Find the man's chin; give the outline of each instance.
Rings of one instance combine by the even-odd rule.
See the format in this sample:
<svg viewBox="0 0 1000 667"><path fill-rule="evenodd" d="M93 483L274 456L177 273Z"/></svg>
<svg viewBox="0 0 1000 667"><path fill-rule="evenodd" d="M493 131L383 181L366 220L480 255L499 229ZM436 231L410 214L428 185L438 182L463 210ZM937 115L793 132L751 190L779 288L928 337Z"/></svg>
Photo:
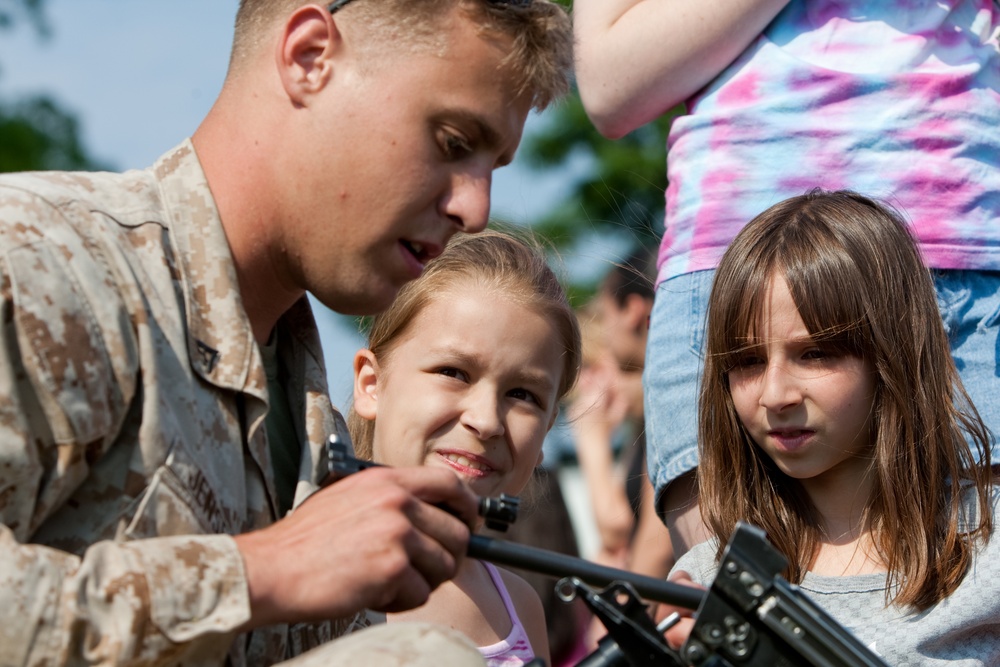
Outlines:
<svg viewBox="0 0 1000 667"><path fill-rule="evenodd" d="M340 314L352 316L368 316L380 313L390 306L399 291L398 287L387 287L379 290L374 290L361 294L346 294L342 293L322 296L313 292L313 295L318 301L328 308Z"/></svg>

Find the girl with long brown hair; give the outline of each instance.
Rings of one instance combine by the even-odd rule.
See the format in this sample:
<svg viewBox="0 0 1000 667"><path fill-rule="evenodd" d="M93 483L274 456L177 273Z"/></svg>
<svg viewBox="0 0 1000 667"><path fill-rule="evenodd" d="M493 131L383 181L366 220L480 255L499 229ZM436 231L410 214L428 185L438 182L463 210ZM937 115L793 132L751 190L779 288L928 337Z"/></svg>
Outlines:
<svg viewBox="0 0 1000 667"><path fill-rule="evenodd" d="M941 321L931 280L903 218L887 206L852 192L815 191L776 204L749 223L727 248L714 281L708 313L705 365L699 408L699 466L697 477L702 515L715 537L697 546L677 563L673 577L708 585L725 542L739 520L758 525L790 560L786 575L891 664L970 658L973 665L1000 659L1000 554L989 540L997 500L990 465L990 436L962 387Z"/></svg>

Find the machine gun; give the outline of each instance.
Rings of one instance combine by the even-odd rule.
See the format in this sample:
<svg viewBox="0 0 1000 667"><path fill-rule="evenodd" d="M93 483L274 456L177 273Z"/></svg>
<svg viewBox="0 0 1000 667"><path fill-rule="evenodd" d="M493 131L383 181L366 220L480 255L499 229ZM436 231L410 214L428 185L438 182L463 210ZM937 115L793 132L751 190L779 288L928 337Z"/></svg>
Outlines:
<svg viewBox="0 0 1000 667"><path fill-rule="evenodd" d="M763 530L741 522L730 538L721 560L719 572L707 592L541 549L478 535L471 536L467 556L558 578L557 594L568 603L579 596L609 631L594 653L583 659L576 667L756 667L812 665L816 667L887 667L886 663L780 574L788 562L767 540ZM678 618L676 614L657 627L648 613L644 600L660 602L698 612L688 641L678 650L671 648L663 634ZM329 483L378 464L357 460L348 446L332 435L326 445ZM479 512L493 529L503 531L517 518L518 498L504 495L498 498L480 498ZM604 586L600 591L589 586Z"/></svg>

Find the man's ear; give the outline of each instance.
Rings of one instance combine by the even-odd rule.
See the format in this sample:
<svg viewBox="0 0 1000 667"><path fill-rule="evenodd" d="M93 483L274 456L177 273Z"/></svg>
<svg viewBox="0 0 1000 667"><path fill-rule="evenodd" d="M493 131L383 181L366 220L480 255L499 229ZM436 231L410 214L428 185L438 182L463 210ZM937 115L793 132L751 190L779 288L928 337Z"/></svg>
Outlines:
<svg viewBox="0 0 1000 667"><path fill-rule="evenodd" d="M310 95L322 89L332 77L333 71L331 56L341 44L342 36L331 14L318 5L305 5L291 14L285 24L277 47L276 62L283 88L294 105L303 106L307 103Z"/></svg>
<svg viewBox="0 0 1000 667"><path fill-rule="evenodd" d="M367 420L375 420L377 412L379 366L374 354L368 348L359 350L355 355L353 364L354 376L353 409L361 417Z"/></svg>

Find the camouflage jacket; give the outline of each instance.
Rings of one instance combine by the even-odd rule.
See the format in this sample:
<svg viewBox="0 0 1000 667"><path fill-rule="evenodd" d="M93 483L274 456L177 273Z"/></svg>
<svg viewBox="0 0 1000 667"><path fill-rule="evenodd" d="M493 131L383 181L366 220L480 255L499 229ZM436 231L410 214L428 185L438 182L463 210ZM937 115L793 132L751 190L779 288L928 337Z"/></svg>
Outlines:
<svg viewBox="0 0 1000 667"><path fill-rule="evenodd" d="M270 664L330 637L331 625L271 629L236 638L233 631L250 617L242 560L231 536L275 521L276 497L263 419L267 409L266 375L240 296L229 249L213 199L191 143L186 141L148 169L121 174L31 173L0 177L0 665L139 664L223 665ZM279 358L290 374L289 402L303 448L296 504L316 488L322 442L336 429L346 438L342 417L330 406L318 335L305 297L281 319Z"/></svg>

